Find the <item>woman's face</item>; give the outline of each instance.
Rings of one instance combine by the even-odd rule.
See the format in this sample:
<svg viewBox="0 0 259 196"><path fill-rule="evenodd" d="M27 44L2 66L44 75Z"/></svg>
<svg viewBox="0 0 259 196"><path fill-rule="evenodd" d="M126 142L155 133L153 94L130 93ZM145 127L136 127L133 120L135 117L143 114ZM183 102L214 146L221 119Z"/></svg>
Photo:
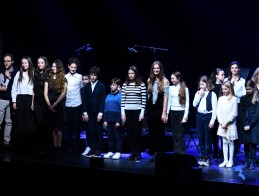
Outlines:
<svg viewBox="0 0 259 196"><path fill-rule="evenodd" d="M54 63L53 63L51 68L53 73L56 74L57 72L56 64Z"/></svg>
<svg viewBox="0 0 259 196"><path fill-rule="evenodd" d="M128 76L130 80L134 80L135 78L135 72L133 70L129 70L128 72Z"/></svg>
<svg viewBox="0 0 259 196"><path fill-rule="evenodd" d="M24 71L27 71L29 68L29 63L27 59L22 59L22 65L21 65Z"/></svg>
<svg viewBox="0 0 259 196"><path fill-rule="evenodd" d="M42 70L46 67L46 63L45 63L44 59L40 58L37 60L37 65L40 71L41 70Z"/></svg>
<svg viewBox="0 0 259 196"><path fill-rule="evenodd" d="M158 76L160 72L160 68L158 64L155 64L153 68L153 72L155 76Z"/></svg>
<svg viewBox="0 0 259 196"><path fill-rule="evenodd" d="M224 85L222 85L222 91L223 95L228 96L230 93L230 89Z"/></svg>
<svg viewBox="0 0 259 196"><path fill-rule="evenodd" d="M239 68L237 64L233 64L231 67L231 72L234 76L235 75L239 72Z"/></svg>

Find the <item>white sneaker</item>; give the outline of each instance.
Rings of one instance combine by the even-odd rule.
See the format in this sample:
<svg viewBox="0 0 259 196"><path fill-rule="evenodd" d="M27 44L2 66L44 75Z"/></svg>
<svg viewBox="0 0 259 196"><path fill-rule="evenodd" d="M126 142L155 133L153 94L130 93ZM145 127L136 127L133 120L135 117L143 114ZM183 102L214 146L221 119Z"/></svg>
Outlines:
<svg viewBox="0 0 259 196"><path fill-rule="evenodd" d="M233 161L229 161L226 165L226 167L230 168L231 167L234 165Z"/></svg>
<svg viewBox="0 0 259 196"><path fill-rule="evenodd" d="M80 155L85 155L91 150L90 147L87 147L83 153Z"/></svg>
<svg viewBox="0 0 259 196"><path fill-rule="evenodd" d="M102 157L108 159L110 158L115 154L113 152L109 152Z"/></svg>
<svg viewBox="0 0 259 196"><path fill-rule="evenodd" d="M219 164L218 168L219 167L221 168L224 167L228 164L228 161L224 161L223 163Z"/></svg>
<svg viewBox="0 0 259 196"><path fill-rule="evenodd" d="M112 157L112 159L117 159L115 160L120 159L121 155L121 153L120 152L116 152Z"/></svg>

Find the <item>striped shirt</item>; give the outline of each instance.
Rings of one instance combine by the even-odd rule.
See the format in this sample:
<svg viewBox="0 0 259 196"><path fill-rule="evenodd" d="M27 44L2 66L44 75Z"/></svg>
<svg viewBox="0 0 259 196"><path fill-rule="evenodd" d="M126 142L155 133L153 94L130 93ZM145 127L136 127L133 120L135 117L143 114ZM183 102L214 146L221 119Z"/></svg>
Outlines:
<svg viewBox="0 0 259 196"><path fill-rule="evenodd" d="M121 115L125 115L125 110L137 110L141 109L141 111L140 115L143 116L145 111L147 95L146 90L146 86L142 81L140 86L135 86L135 83L130 83L127 85L124 83L121 90Z"/></svg>

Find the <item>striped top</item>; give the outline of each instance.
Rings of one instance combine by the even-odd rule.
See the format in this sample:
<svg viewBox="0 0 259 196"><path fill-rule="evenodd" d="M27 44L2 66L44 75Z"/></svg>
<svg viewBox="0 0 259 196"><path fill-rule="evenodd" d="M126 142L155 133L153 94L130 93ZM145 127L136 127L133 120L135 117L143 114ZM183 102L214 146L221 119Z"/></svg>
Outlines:
<svg viewBox="0 0 259 196"><path fill-rule="evenodd" d="M121 93L121 115L125 115L125 110L137 110L141 109L141 111L140 116L144 116L144 115L146 104L147 95L146 90L146 86L142 81L140 86L135 86L135 83L129 83L127 86L125 82L122 86Z"/></svg>

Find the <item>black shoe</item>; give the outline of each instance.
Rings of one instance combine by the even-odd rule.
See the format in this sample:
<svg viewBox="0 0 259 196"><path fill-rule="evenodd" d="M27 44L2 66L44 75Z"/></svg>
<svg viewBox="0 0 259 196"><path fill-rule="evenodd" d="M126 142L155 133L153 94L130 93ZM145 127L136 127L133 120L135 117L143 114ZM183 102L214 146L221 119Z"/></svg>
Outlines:
<svg viewBox="0 0 259 196"><path fill-rule="evenodd" d="M68 155L72 155L74 152L72 148L71 148L65 153ZM56 150L55 148L55 152L56 154Z"/></svg>
<svg viewBox="0 0 259 196"><path fill-rule="evenodd" d="M141 154L136 154L135 159L136 162L139 162L142 158Z"/></svg>
<svg viewBox="0 0 259 196"><path fill-rule="evenodd" d="M5 150L9 150L13 149L13 146L9 143L5 144L4 143L3 147Z"/></svg>
<svg viewBox="0 0 259 196"><path fill-rule="evenodd" d="M101 157L101 153L100 150L95 150L94 157Z"/></svg>
<svg viewBox="0 0 259 196"><path fill-rule="evenodd" d="M93 150L91 150L85 155L83 156L89 157L93 157L94 155L94 154Z"/></svg>
<svg viewBox="0 0 259 196"><path fill-rule="evenodd" d="M132 154L128 157L128 160L135 160L136 155L134 153Z"/></svg>
<svg viewBox="0 0 259 196"><path fill-rule="evenodd" d="M150 160L150 162L155 162L155 156L153 156Z"/></svg>
<svg viewBox="0 0 259 196"><path fill-rule="evenodd" d="M248 170L250 166L250 164L246 162L244 166L243 165L242 170Z"/></svg>
<svg viewBox="0 0 259 196"><path fill-rule="evenodd" d="M248 169L250 170L254 170L255 168L255 164L252 162L249 167Z"/></svg>

